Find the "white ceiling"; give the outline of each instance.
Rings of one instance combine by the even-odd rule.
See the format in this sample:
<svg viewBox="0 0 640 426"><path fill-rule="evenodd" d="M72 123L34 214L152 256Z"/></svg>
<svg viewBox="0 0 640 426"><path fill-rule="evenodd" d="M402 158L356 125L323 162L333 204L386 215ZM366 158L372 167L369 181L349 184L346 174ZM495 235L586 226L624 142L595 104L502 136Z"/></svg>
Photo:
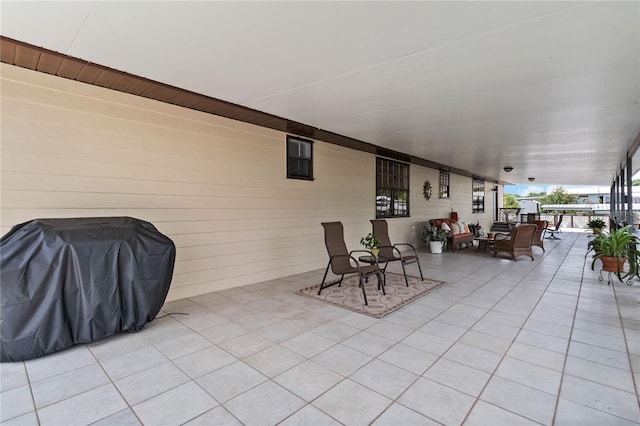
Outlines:
<svg viewBox="0 0 640 426"><path fill-rule="evenodd" d="M62 2L1 1L1 35L137 75L283 117L394 150L513 183L527 183L528 176L543 184L609 184L640 129L640 2L538 2L402 2L398 1L360 2L177 2L134 1ZM515 170L508 174L501 169L508 164Z"/></svg>

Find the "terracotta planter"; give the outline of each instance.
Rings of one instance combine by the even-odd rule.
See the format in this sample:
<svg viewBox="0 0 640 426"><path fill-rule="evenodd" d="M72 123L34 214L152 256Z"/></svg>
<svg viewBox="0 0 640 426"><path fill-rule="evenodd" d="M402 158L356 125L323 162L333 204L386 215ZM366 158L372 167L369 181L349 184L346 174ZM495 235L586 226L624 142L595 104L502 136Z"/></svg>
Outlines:
<svg viewBox="0 0 640 426"><path fill-rule="evenodd" d="M593 235L594 234L600 234L602 232L602 228L592 228Z"/></svg>
<svg viewBox="0 0 640 426"><path fill-rule="evenodd" d="M609 272L615 272L622 271L627 258L620 258L605 256L599 258L602 262L602 270ZM617 267L619 263L619 268Z"/></svg>

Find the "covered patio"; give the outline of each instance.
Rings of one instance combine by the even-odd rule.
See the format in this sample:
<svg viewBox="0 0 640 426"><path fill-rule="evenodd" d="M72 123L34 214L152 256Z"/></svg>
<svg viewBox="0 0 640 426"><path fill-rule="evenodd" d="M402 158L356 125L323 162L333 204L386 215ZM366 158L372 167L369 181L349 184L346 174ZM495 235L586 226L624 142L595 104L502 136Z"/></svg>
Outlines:
<svg viewBox="0 0 640 426"><path fill-rule="evenodd" d="M161 317L136 334L124 334L27 362L2 363L2 425L53 424L288 425L391 425L638 424L640 371L640 285L600 282L585 256L589 234L565 232L560 241L545 241L546 253L536 248L534 262L524 258L516 262L469 249L443 255L419 253L426 277L446 281L448 285L379 320L296 295L294 290L320 281L323 270L319 270L170 302L164 306Z"/></svg>
<svg viewBox="0 0 640 426"><path fill-rule="evenodd" d="M611 216L619 219L632 215L631 178L640 167L638 2L57 2L6 1L1 4L0 71L2 122L0 235L33 218L133 217L148 221L173 240L177 248L173 280L162 315L136 334L123 334L30 361L1 364L0 423L8 425L244 424L249 425L386 425L639 424L640 286L601 283L584 257L589 234L567 232L534 252L536 259L514 261L469 249L439 256L420 252L425 277L449 283L380 320L298 296L294 290L320 282L327 261L320 222L342 221L348 248L355 249L374 218L388 218L391 241L420 244L423 223L453 214L488 231L502 205L505 184L611 184Z"/></svg>

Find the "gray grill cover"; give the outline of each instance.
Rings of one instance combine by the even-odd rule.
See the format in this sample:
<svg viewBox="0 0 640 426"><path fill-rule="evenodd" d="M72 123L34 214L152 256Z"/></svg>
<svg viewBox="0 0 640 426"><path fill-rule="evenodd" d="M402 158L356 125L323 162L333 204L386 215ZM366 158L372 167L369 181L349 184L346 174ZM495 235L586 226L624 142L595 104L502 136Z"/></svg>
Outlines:
<svg viewBox="0 0 640 426"><path fill-rule="evenodd" d="M37 219L14 227L0 239L1 347L1 361L17 361L30 359L60 350L79 343L86 343L124 331L136 331L155 318L166 298L172 277L175 259L175 247L172 241L147 222L128 217L105 217L101 218Z"/></svg>

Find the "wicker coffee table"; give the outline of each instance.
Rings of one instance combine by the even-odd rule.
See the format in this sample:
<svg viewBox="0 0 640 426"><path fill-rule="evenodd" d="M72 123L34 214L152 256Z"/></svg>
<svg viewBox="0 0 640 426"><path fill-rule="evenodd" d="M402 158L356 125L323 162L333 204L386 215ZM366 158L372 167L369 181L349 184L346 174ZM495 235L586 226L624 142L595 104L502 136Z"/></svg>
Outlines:
<svg viewBox="0 0 640 426"><path fill-rule="evenodd" d="M478 245L476 249L476 251L483 250L487 251L494 248L494 241L495 241L493 236L491 237L483 236L485 237L476 237L475 236L474 241L478 241Z"/></svg>

